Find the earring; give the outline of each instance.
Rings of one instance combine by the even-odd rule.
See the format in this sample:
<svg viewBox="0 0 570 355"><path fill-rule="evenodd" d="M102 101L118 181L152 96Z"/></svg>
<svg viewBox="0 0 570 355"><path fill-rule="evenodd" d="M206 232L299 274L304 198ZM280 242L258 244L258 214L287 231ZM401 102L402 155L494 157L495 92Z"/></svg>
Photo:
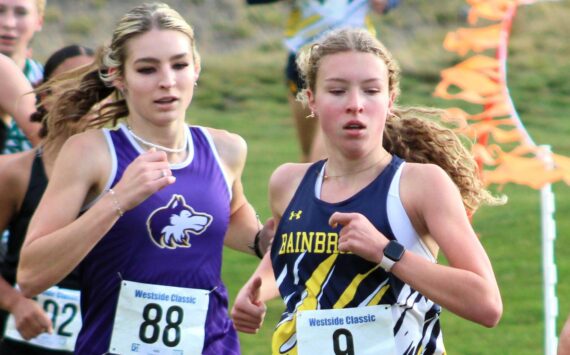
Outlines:
<svg viewBox="0 0 570 355"><path fill-rule="evenodd" d="M194 84L195 87L199 86L198 85L197 81L195 81Z"/></svg>
<svg viewBox="0 0 570 355"><path fill-rule="evenodd" d="M313 112L312 110L310 114L305 117L308 119L313 119L317 117L314 111Z"/></svg>

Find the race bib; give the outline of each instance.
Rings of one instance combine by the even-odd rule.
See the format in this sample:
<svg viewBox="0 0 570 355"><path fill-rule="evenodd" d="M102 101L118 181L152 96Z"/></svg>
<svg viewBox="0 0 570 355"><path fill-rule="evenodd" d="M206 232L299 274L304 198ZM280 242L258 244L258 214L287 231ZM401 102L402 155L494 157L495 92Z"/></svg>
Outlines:
<svg viewBox="0 0 570 355"><path fill-rule="evenodd" d="M23 339L17 330L14 316L10 315L7 320L4 336L6 338L35 345L36 346L56 350L73 352L78 333L81 327L80 303L80 292L76 290L65 289L54 286L45 291L37 296L35 300L40 305L50 318L52 322L53 330L52 334L43 333L32 339L27 341Z"/></svg>
<svg viewBox="0 0 570 355"><path fill-rule="evenodd" d="M393 332L393 320L390 306L381 305L377 306L326 310L301 311L297 314L296 327L298 354L303 355L325 354L346 355L383 355L396 353Z"/></svg>
<svg viewBox="0 0 570 355"><path fill-rule="evenodd" d="M122 281L112 334L109 352L115 354L190 355L201 354L204 343L205 333L205 325L209 301L209 291L200 289L192 289L177 287L153 285L128 281Z"/></svg>

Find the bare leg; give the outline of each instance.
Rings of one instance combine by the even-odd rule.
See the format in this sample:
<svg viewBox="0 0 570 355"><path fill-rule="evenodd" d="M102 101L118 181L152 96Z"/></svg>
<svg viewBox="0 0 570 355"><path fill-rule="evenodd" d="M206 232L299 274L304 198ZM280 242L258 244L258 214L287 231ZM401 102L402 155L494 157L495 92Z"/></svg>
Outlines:
<svg viewBox="0 0 570 355"><path fill-rule="evenodd" d="M569 316L566 321L564 326L560 334L557 354L560 355L570 355L570 316Z"/></svg>
<svg viewBox="0 0 570 355"><path fill-rule="evenodd" d="M296 101L292 94L288 94L288 98L290 107L293 115L301 150L301 162L309 162L311 157L311 152L318 125L317 119L313 118L306 118L310 113L309 109L304 107L300 102Z"/></svg>
<svg viewBox="0 0 570 355"><path fill-rule="evenodd" d="M317 128L314 137L309 157L310 161L315 161L320 160L326 158L326 151L324 143L322 130L321 130L319 125L317 123ZM318 118L313 119L318 123Z"/></svg>

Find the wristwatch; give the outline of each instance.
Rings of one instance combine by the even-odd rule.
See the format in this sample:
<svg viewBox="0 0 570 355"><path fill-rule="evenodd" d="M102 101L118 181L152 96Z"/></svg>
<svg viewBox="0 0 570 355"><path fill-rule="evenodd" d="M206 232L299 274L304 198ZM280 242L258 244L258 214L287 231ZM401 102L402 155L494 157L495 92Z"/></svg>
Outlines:
<svg viewBox="0 0 570 355"><path fill-rule="evenodd" d="M405 247L401 244L395 240L390 240L384 249L383 254L380 265L385 271L389 272L395 263L399 261L402 257L405 251Z"/></svg>

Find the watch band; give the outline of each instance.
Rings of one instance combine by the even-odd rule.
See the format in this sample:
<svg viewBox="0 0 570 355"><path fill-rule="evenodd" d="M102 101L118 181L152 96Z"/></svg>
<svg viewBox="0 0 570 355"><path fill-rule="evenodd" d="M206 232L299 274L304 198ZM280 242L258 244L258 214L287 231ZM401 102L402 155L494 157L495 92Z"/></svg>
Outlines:
<svg viewBox="0 0 570 355"><path fill-rule="evenodd" d="M382 258L380 262L380 266L386 271L389 272L392 268L396 262L396 261L390 259L384 255L382 255Z"/></svg>
<svg viewBox="0 0 570 355"><path fill-rule="evenodd" d="M395 263L401 259L405 252L405 246L401 244L396 240L390 240L383 250L383 254L380 263L380 265L385 271L390 272Z"/></svg>

